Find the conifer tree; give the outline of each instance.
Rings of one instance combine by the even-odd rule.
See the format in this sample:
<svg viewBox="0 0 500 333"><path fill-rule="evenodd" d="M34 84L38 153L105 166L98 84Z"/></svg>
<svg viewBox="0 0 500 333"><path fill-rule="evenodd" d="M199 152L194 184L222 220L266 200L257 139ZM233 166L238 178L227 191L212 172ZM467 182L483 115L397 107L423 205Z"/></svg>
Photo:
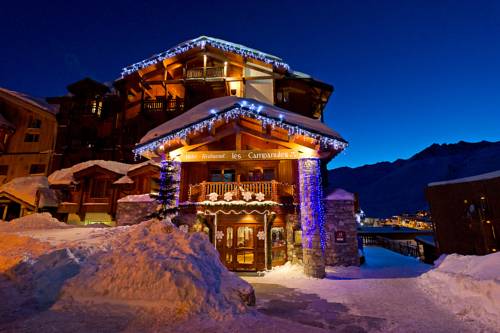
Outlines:
<svg viewBox="0 0 500 333"><path fill-rule="evenodd" d="M159 205L156 212L152 216L162 220L168 217L173 218L178 211L177 201L176 197L179 183L176 178L177 169L173 161L163 158L160 165L160 178L155 180L159 184L159 189L158 193L150 194L150 196L156 200Z"/></svg>

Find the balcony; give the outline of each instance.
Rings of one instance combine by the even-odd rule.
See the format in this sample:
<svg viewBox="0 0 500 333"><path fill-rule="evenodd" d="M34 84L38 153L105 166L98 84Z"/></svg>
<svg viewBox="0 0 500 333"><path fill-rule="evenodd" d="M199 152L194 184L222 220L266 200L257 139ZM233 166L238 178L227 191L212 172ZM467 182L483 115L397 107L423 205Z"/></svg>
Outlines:
<svg viewBox="0 0 500 333"><path fill-rule="evenodd" d="M215 67L207 67L206 66L205 71L203 67L199 67L187 69L185 77L187 79L196 79L217 78L221 78L225 77L224 72L224 67L222 66L219 66Z"/></svg>
<svg viewBox="0 0 500 333"><path fill-rule="evenodd" d="M184 99L180 98L167 99L161 99L148 100L142 100L142 110L146 112L175 112L177 111L182 112L184 109Z"/></svg>
<svg viewBox="0 0 500 333"><path fill-rule="evenodd" d="M251 200L255 200L255 194L263 192L265 201L272 201L282 203L292 203L296 201L296 194L295 185L291 185L273 180L271 181L241 182L204 182L189 186L189 201L194 202L199 202L209 200L209 194L214 193L218 194L218 200L224 200L224 194L228 192L233 192L233 200L244 200L243 192L250 192L254 194Z"/></svg>

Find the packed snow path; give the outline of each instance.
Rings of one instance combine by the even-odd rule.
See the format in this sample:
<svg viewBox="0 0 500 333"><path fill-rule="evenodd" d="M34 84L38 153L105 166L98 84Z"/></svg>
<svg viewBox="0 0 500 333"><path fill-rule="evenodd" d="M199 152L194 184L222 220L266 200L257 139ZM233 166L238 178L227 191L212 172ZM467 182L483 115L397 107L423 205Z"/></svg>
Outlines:
<svg viewBox="0 0 500 333"><path fill-rule="evenodd" d="M263 277L244 277L256 288L257 306L262 313L333 332L368 332L372 331L395 332L493 332L475 321L464 321L446 308L437 304L417 285L417 277L432 268L412 258L403 256L385 249L376 247L368 247L366 251L367 261L361 268L338 268L328 267L327 278L322 280L305 277L298 266L286 265L267 274Z"/></svg>

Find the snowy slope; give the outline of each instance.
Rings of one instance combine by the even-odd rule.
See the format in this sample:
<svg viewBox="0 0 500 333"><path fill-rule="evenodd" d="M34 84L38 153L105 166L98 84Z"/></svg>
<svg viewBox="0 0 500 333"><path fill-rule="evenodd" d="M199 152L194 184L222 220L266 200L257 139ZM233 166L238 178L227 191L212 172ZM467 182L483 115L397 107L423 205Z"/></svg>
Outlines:
<svg viewBox="0 0 500 333"><path fill-rule="evenodd" d="M341 188L354 193L358 193L361 207L369 217L386 217L405 212L414 212L420 209L427 209L427 204L424 194L424 190L429 183L471 176L494 171L500 170L500 142L484 142L472 143L460 142L456 144L434 144L406 160L399 159L393 162L385 162L354 168L345 167L329 170L329 188Z"/></svg>

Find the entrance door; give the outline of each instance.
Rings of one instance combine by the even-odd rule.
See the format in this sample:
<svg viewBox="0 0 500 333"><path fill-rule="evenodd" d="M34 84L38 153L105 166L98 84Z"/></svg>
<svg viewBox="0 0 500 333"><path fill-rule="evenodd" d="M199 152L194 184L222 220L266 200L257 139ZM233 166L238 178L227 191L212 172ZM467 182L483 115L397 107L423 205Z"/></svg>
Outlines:
<svg viewBox="0 0 500 333"><path fill-rule="evenodd" d="M264 269L264 231L263 226L256 224L231 223L222 225L218 227L219 239L217 242L217 248L220 254L221 260L229 270L238 271L254 271Z"/></svg>

